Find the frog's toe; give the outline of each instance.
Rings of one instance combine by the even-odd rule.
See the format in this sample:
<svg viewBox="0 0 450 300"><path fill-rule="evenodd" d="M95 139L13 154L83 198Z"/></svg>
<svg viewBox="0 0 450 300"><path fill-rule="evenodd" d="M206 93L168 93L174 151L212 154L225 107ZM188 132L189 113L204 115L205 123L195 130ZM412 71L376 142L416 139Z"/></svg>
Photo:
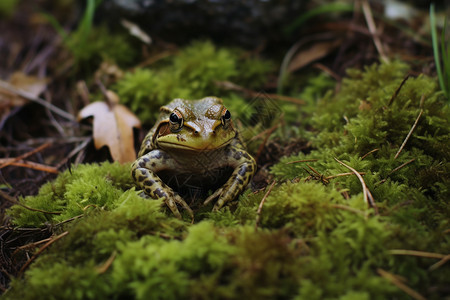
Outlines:
<svg viewBox="0 0 450 300"><path fill-rule="evenodd" d="M213 211L218 211L220 209L225 205L225 201L221 198L219 198L219 199L214 206L212 210Z"/></svg>
<svg viewBox="0 0 450 300"><path fill-rule="evenodd" d="M223 190L223 188L220 188L217 190L204 201L203 204L204 206L208 205L211 201L220 196Z"/></svg>
<svg viewBox="0 0 450 300"><path fill-rule="evenodd" d="M177 195L175 195L173 201L181 205L188 213L191 218L192 224L194 221L194 215L192 210L188 204L186 203L184 199ZM179 214L178 210L177 208L177 211ZM181 215L180 218L181 220ZM176 205L175 206L176 208Z"/></svg>
<svg viewBox="0 0 450 300"><path fill-rule="evenodd" d="M139 194L140 197L146 199L152 199L150 196L143 191L142 190Z"/></svg>
<svg viewBox="0 0 450 300"><path fill-rule="evenodd" d="M174 200L166 198L165 202L166 204L175 216L177 218L181 220L182 218L180 213Z"/></svg>

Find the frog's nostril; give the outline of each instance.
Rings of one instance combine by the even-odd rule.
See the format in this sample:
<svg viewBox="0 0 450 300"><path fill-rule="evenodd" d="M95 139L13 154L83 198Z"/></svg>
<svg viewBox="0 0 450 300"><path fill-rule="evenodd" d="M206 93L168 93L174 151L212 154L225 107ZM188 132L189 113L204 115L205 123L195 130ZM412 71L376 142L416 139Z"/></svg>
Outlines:
<svg viewBox="0 0 450 300"><path fill-rule="evenodd" d="M213 129L212 134L215 135L216 133L215 129L214 131Z"/></svg>
<svg viewBox="0 0 450 300"><path fill-rule="evenodd" d="M196 134L200 133L196 130L195 132L194 130L194 134Z"/></svg>

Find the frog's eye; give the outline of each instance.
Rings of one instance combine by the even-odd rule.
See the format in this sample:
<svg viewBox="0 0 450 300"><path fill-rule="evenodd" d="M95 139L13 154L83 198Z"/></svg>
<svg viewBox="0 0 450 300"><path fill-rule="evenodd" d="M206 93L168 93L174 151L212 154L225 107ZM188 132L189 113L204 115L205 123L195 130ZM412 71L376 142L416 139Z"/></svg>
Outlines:
<svg viewBox="0 0 450 300"><path fill-rule="evenodd" d="M181 119L179 117L176 113L172 113L170 116L170 119L171 123L181 123Z"/></svg>
<svg viewBox="0 0 450 300"><path fill-rule="evenodd" d="M223 115L223 119L226 120L230 120L231 118L231 112L230 114L229 110L226 110Z"/></svg>
<svg viewBox="0 0 450 300"><path fill-rule="evenodd" d="M222 125L226 128L228 124L231 119L231 112L230 114L229 110L225 109L222 114L222 118L221 119Z"/></svg>
<svg viewBox="0 0 450 300"><path fill-rule="evenodd" d="M172 131L176 131L180 130L183 125L183 120L182 116L178 113L177 112L173 112L169 117L170 122L172 126L171 127Z"/></svg>

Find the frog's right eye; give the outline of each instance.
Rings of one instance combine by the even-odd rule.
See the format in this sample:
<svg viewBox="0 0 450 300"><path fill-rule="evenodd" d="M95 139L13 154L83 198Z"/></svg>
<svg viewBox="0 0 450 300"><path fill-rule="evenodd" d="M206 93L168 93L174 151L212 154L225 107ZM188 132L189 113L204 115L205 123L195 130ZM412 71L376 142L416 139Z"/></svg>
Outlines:
<svg viewBox="0 0 450 300"><path fill-rule="evenodd" d="M179 118L179 117L176 113L172 113L170 116L170 119L171 123L181 123L181 118Z"/></svg>
<svg viewBox="0 0 450 300"><path fill-rule="evenodd" d="M170 114L169 119L169 120L171 124L171 129L172 131L176 131L180 130L183 125L183 119L181 115L178 112L174 112Z"/></svg>

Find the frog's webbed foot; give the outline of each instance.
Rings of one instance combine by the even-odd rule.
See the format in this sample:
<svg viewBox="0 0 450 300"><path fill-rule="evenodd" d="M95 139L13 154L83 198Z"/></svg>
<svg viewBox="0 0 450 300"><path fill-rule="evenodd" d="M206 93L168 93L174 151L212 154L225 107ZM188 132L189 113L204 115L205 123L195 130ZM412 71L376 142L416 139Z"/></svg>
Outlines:
<svg viewBox="0 0 450 300"><path fill-rule="evenodd" d="M163 199L164 202L178 219L182 219L181 215L178 209L177 204L186 209L190 216L192 221L195 219L192 210L182 197L177 194L159 178L156 172L166 166L174 163L168 155L162 151L158 150L154 150L139 158L132 166L132 177L145 194L151 198L156 199Z"/></svg>
<svg viewBox="0 0 450 300"><path fill-rule="evenodd" d="M176 217L181 220L182 218L180 213L176 204L178 204L181 206L185 209L186 209L191 218L191 221L193 224L194 220L194 215L192 210L183 198L182 198L177 194L173 194L172 196L166 197L165 197L164 201L169 208Z"/></svg>
<svg viewBox="0 0 450 300"><path fill-rule="evenodd" d="M233 200L240 194L250 181L256 167L254 160L250 160L243 163L236 168L230 178L222 187L217 190L203 202L205 206L217 197L218 199L214 206L212 210L216 211L220 209L227 203Z"/></svg>
<svg viewBox="0 0 450 300"><path fill-rule="evenodd" d="M218 189L203 202L204 207L205 206L208 205L211 201L217 198L222 194L223 188L224 187L222 187Z"/></svg>

